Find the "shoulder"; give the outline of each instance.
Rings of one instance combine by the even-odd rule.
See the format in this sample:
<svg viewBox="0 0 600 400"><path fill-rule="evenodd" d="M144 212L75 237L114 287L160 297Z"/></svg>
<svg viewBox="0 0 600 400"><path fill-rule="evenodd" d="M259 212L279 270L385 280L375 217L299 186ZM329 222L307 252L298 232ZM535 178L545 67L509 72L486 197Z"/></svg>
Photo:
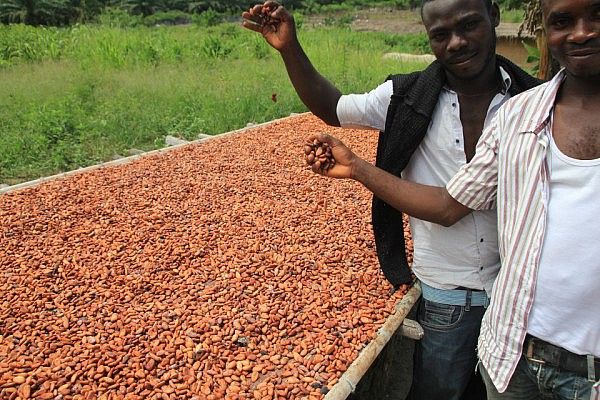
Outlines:
<svg viewBox="0 0 600 400"><path fill-rule="evenodd" d="M509 98L501 109L504 115L508 116L521 113L525 109L534 108L538 107L543 98L545 93L549 90L550 82L546 82L536 86Z"/></svg>
<svg viewBox="0 0 600 400"><path fill-rule="evenodd" d="M398 74L390 75L386 78L386 82L393 82L394 93L403 92L412 87L422 74L421 70L413 73L405 74Z"/></svg>
<svg viewBox="0 0 600 400"><path fill-rule="evenodd" d="M537 130L545 119L549 114L552 106L554 87L549 81L512 97L501 106L496 115L493 122L496 136L503 140L507 140L515 135L525 132L533 132Z"/></svg>

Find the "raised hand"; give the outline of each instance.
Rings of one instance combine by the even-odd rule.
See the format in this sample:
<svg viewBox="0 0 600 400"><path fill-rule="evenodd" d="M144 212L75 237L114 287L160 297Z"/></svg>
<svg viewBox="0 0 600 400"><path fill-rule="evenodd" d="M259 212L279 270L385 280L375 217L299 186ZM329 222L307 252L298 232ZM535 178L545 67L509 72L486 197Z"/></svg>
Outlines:
<svg viewBox="0 0 600 400"><path fill-rule="evenodd" d="M242 14L243 20L242 25L246 28L261 33L267 42L274 48L279 51L283 50L288 46L298 41L297 40L295 25L293 17L285 8L275 1L269 0L264 3L255 5Z"/></svg>

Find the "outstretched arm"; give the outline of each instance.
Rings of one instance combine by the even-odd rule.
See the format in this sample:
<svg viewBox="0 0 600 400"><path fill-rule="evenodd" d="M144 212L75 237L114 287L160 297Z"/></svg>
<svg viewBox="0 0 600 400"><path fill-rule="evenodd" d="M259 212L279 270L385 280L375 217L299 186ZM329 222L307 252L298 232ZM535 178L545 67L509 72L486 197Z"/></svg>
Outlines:
<svg viewBox="0 0 600 400"><path fill-rule="evenodd" d="M310 111L326 123L333 126L340 126L336 111L338 101L341 96L341 92L315 69L299 43L293 17L285 8L276 2L270 0L262 4L258 4L242 14L244 27L262 34L266 41L274 48L280 52L290 79L300 98Z"/></svg>
<svg viewBox="0 0 600 400"><path fill-rule="evenodd" d="M314 172L328 177L352 179L361 183L377 197L396 209L414 217L449 227L471 212L472 210L455 200L447 191L445 187L437 187L418 184L397 177L371 164L357 156L339 140L327 134L319 134L311 137L310 142L315 139L319 142L326 143L331 148L331 152L335 162L331 168L327 169L314 164L312 168Z"/></svg>

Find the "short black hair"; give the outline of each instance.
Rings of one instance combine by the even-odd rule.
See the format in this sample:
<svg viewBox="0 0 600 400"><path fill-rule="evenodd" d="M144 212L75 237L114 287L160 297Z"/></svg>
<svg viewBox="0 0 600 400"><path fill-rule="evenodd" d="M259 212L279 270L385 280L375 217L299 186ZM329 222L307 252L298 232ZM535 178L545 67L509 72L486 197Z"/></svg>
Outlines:
<svg viewBox="0 0 600 400"><path fill-rule="evenodd" d="M423 19L423 9L425 5L425 4L436 0L421 0L421 6L420 11L421 15L421 19ZM483 1L485 5L487 10L490 11L492 7L493 1L494 0L481 0Z"/></svg>
<svg viewBox="0 0 600 400"><path fill-rule="evenodd" d="M482 0L485 4L487 9L490 10L492 6L493 0ZM436 1L434 0L421 0L421 10L427 2Z"/></svg>

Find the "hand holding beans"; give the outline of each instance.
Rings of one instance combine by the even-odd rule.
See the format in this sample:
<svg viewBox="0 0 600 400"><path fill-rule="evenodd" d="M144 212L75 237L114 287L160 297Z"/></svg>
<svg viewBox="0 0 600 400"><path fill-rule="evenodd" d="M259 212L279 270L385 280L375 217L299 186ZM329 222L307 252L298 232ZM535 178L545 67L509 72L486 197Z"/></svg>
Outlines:
<svg viewBox="0 0 600 400"><path fill-rule="evenodd" d="M332 151L330 147L327 143L319 142L318 139L315 139L311 142L307 142L304 149L307 164L318 170L322 171L326 171L332 168L335 164L335 159L333 158Z"/></svg>
<svg viewBox="0 0 600 400"><path fill-rule="evenodd" d="M251 20L256 23L261 27L265 27L269 30L274 32L278 30L277 29L278 22L271 14L280 6L276 3L272 2L266 2L264 5L260 6L261 5L255 6L248 11L252 16Z"/></svg>
<svg viewBox="0 0 600 400"><path fill-rule="evenodd" d="M278 3L272 0L268 0L261 4L257 4L242 14L243 19L242 26L248 29L262 34L265 39L271 46L280 51L288 47L297 41L294 19L290 13L282 6Z"/></svg>
<svg viewBox="0 0 600 400"><path fill-rule="evenodd" d="M336 178L352 178L352 167L354 162L359 159L356 155L339 140L325 133L319 133L308 138L304 146L304 154L307 165L311 166L312 171L321 175Z"/></svg>

